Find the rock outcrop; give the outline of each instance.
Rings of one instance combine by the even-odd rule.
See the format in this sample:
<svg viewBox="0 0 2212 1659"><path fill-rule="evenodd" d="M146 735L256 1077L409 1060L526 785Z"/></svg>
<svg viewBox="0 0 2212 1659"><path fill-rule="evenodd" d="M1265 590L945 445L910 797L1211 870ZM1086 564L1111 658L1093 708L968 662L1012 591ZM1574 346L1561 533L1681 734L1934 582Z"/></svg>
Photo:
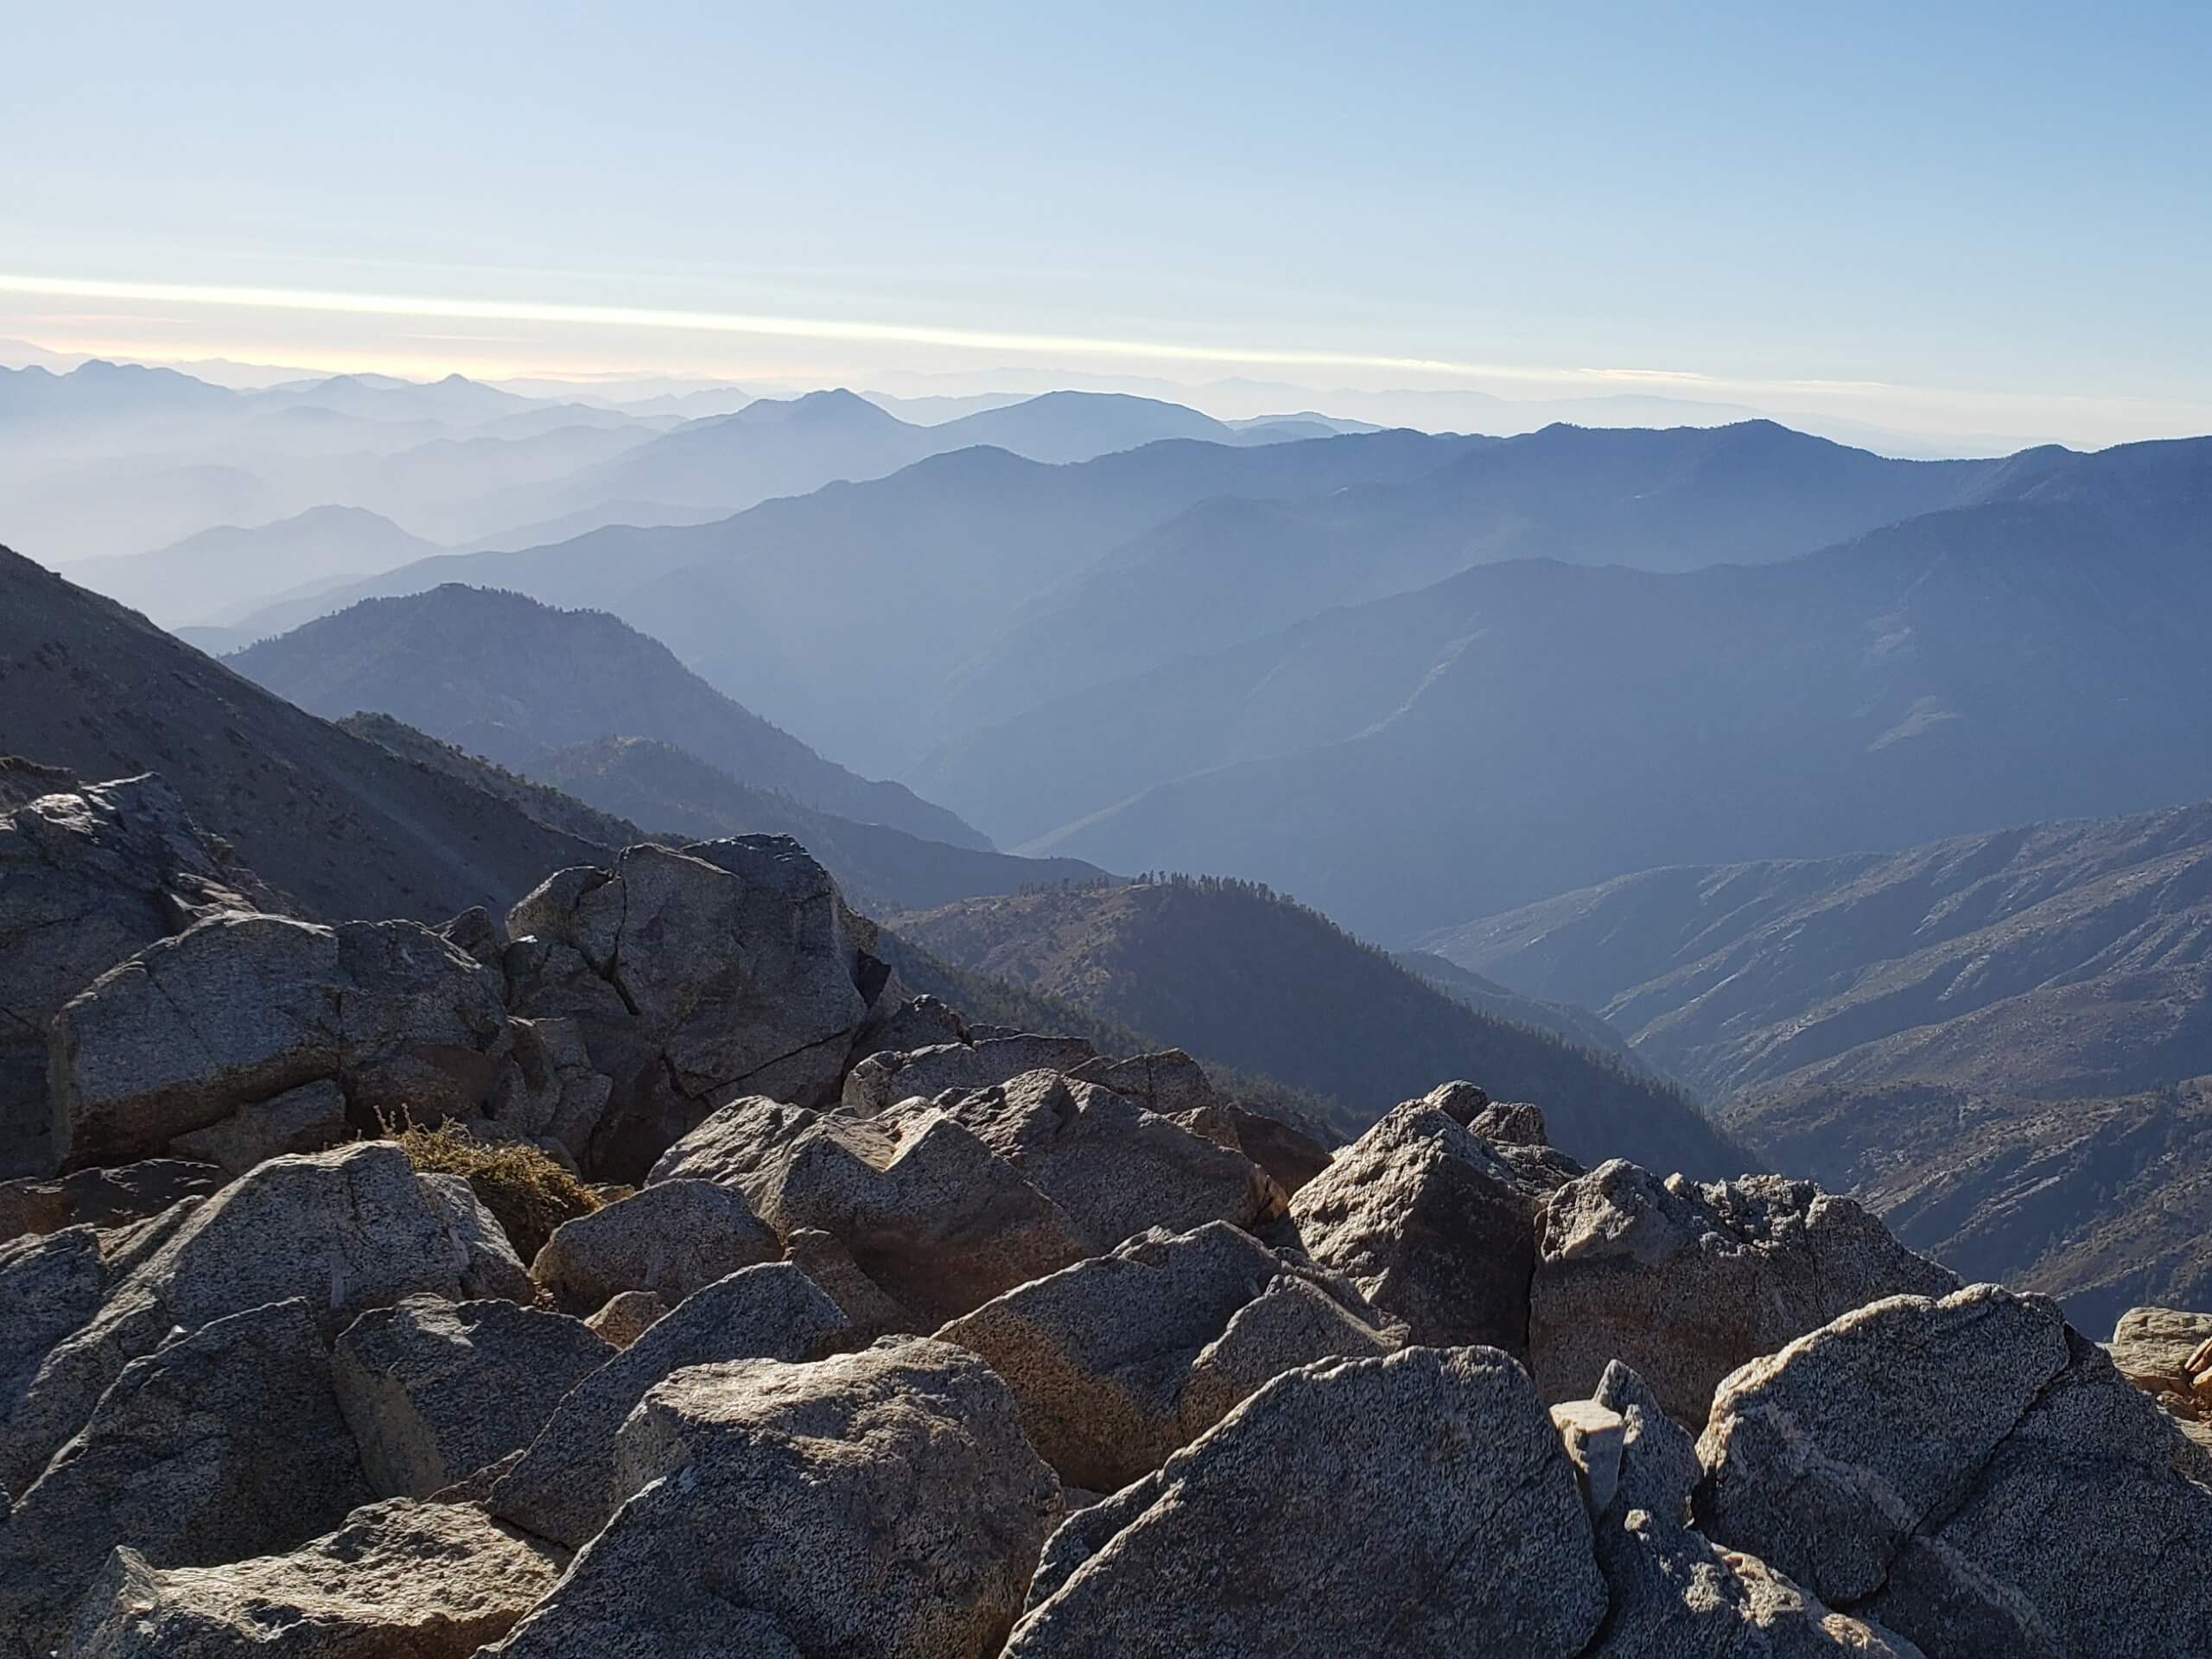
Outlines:
<svg viewBox="0 0 2212 1659"><path fill-rule="evenodd" d="M860 1061L845 1078L841 1101L845 1109L867 1116L911 1096L932 1097L947 1091L977 1090L1004 1083L1033 1071L1069 1071L1096 1058L1094 1047L1083 1039L1025 1033L967 1042L954 1041L911 1050L879 1052Z"/></svg>
<svg viewBox="0 0 2212 1659"><path fill-rule="evenodd" d="M1400 1105L1336 1157L1328 1170L1307 1183L1291 1202L1290 1215L1304 1246L1317 1264L1348 1277L1375 1307L1408 1326L1411 1342L1434 1346L1491 1344L1519 1357L1528 1351L1529 1284L1535 1265L1535 1224L1543 1202L1574 1167L1545 1148L1491 1142L1472 1134L1447 1110L1450 1085L1425 1099Z"/></svg>
<svg viewBox="0 0 2212 1659"><path fill-rule="evenodd" d="M1248 1235L1219 1221L1179 1236L1158 1230L1131 1239L1115 1250L1019 1287L942 1328L938 1337L980 1354L1015 1393L1026 1436L1064 1481L1077 1487L1111 1492L1150 1472L1275 1376L1321 1358L1379 1356L1396 1347L1395 1335L1345 1291L1338 1296Z"/></svg>
<svg viewBox="0 0 2212 1659"><path fill-rule="evenodd" d="M1022 1439L1012 1396L986 1366L960 1348L913 1339L803 1366L758 1361L680 1370L648 1392L619 1435L619 1482L631 1495L552 1594L493 1652L505 1659L619 1652L836 1655L855 1659L988 1659L1019 1613L1033 1564L1062 1504L1058 1483Z"/></svg>
<svg viewBox="0 0 2212 1659"><path fill-rule="evenodd" d="M306 1304L292 1299L216 1319L124 1367L83 1427L22 1496L0 1527L0 1655L42 1655L59 1640L78 1600L117 1545L129 1545L157 1566L215 1565L289 1548L334 1526L370 1496L330 1386L327 1350Z"/></svg>
<svg viewBox="0 0 2212 1659"><path fill-rule="evenodd" d="M1869 1301L1893 1294L1943 1294L1957 1287L1955 1275L1907 1249L1859 1205L1804 1183L1767 1175L1706 1185L1654 1174L1616 1159L1554 1192L1541 1217L1541 1241L1529 1294L1529 1368L1548 1400L1587 1395L1614 1358L1635 1367L1675 1420L1693 1428L1703 1426L1714 1387L1739 1366Z"/></svg>
<svg viewBox="0 0 2212 1659"><path fill-rule="evenodd" d="M505 970L513 1012L575 1018L594 1069L612 1079L612 1093L580 1161L615 1179L639 1180L664 1150L731 1095L755 1091L805 1107L830 1103L877 1008L896 1006L889 970L869 952L874 928L849 911L823 868L788 837L755 836L695 844L678 852L650 844L627 849L612 868L575 868L553 875L510 912Z"/></svg>
<svg viewBox="0 0 2212 1659"><path fill-rule="evenodd" d="M2158 1400L2194 1442L2212 1452L2212 1315L2145 1306L2128 1310L2118 1321L2108 1351L2117 1369L2134 1384Z"/></svg>
<svg viewBox="0 0 2212 1659"><path fill-rule="evenodd" d="M1608 1603L1577 1480L1546 1409L1518 1365L1494 1349L1411 1350L1384 1358L1316 1364L1277 1378L1155 1473L1072 1516L1050 1541L1007 1659L1171 1653L1197 1659L1265 1653L1357 1656L1476 1651L1557 1659L1580 1654L1598 1630Z"/></svg>
<svg viewBox="0 0 2212 1659"><path fill-rule="evenodd" d="M959 1121L935 1109L898 1112L876 1120L805 1111L753 1096L717 1111L665 1154L652 1172L652 1184L683 1178L725 1181L744 1192L757 1214L786 1240L804 1230L821 1232L837 1241L865 1278L900 1310L897 1327L923 1333L1015 1287L1092 1254L1085 1235L1070 1214Z"/></svg>
<svg viewBox="0 0 2212 1659"><path fill-rule="evenodd" d="M274 1160L191 1210L175 1232L115 1283L93 1317L42 1356L0 1440L0 1489L22 1491L91 1414L94 1404L132 1359L152 1352L175 1328L192 1332L214 1319L276 1302L299 1299L326 1341L360 1312L418 1291L457 1298L469 1254L396 1144L373 1141L319 1154Z"/></svg>
<svg viewBox="0 0 2212 1659"><path fill-rule="evenodd" d="M753 1357L798 1361L820 1355L843 1328L843 1320L833 1303L789 1264L767 1264L742 1270L691 1295L566 1394L524 1454L493 1485L487 1504L495 1516L571 1548L580 1548L597 1533L628 1492L618 1491L613 1442L624 1421L652 1387L683 1368Z"/></svg>
<svg viewBox="0 0 2212 1659"><path fill-rule="evenodd" d="M45 1173L60 1163L48 1101L48 1027L54 1014L99 976L148 945L223 911L280 907L226 843L197 829L175 791L151 774L39 797L0 817L0 1179Z"/></svg>
<svg viewBox="0 0 2212 1659"><path fill-rule="evenodd" d="M656 1291L670 1305L740 1268L779 1259L783 1250L775 1233L754 1215L739 1191L695 1179L658 1182L558 1227L531 1264L531 1277L560 1309L586 1318L626 1291Z"/></svg>
<svg viewBox="0 0 2212 1659"><path fill-rule="evenodd" d="M54 1178L25 1177L0 1184L0 1243L26 1234L46 1234L76 1224L110 1230L152 1218L186 1199L207 1196L226 1184L226 1172L215 1165L185 1160L162 1158L105 1168L92 1167Z"/></svg>
<svg viewBox="0 0 2212 1659"><path fill-rule="evenodd" d="M217 1566L156 1568L137 1549L118 1547L87 1593L60 1652L60 1659L254 1659L280 1652L287 1659L464 1659L504 1634L556 1583L566 1561L559 1553L491 1521L472 1505L402 1501L372 1504L353 1512L338 1529L289 1552Z"/></svg>
<svg viewBox="0 0 2212 1659"><path fill-rule="evenodd" d="M333 1378L338 1403L358 1446L364 1473L372 1491L387 1497L429 1497L531 1443L566 1394L613 1357L616 1350L575 1318L498 1300L454 1302L420 1294L360 1315L339 1338L333 1352Z"/></svg>
<svg viewBox="0 0 2212 1659"><path fill-rule="evenodd" d="M232 1122L214 1144L268 1143L298 1130L303 1085L333 1082L342 1090L354 1125L371 1129L384 1117L429 1120L487 1116L529 1087L512 1059L513 1039L497 976L417 923L348 923L332 928L262 914L218 915L142 951L99 976L61 1008L52 1027L54 1104L60 1154L68 1162L111 1161L160 1152L181 1136L224 1125L242 1109L267 1105L279 1121L265 1128Z"/></svg>
<svg viewBox="0 0 2212 1659"><path fill-rule="evenodd" d="M1059 1206L1077 1225L1087 1255L1106 1250L1153 1226L1181 1232L1216 1219L1251 1229L1282 1215L1287 1201L1280 1188L1246 1157L1196 1135L1104 1087L1039 1070L987 1089L906 1102L884 1116L898 1123L925 1122L938 1114L959 1122Z"/></svg>
<svg viewBox="0 0 2212 1659"><path fill-rule="evenodd" d="M1980 1285L1942 1298L1898 1296L1858 1309L1733 1374L1720 1388L1698 1449L1704 1471L1694 1500L1700 1529L1717 1543L1752 1552L1827 1602L1880 1621L1932 1654L2096 1655L2130 1659L2212 1650L2212 1491L2205 1456L2047 1301Z"/></svg>

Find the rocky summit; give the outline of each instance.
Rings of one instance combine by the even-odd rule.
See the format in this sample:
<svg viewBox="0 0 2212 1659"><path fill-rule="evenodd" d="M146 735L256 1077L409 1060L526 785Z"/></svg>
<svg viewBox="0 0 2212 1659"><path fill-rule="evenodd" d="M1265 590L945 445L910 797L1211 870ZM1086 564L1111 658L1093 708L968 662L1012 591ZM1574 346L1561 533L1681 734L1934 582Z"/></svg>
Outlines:
<svg viewBox="0 0 2212 1659"><path fill-rule="evenodd" d="M1721 1179L1558 1150L1547 1122L1591 1121L1581 1100L1505 1101L1447 1077L1341 1146L1274 1116L1181 1052L1107 1053L1085 1037L992 1027L904 985L875 928L798 842L772 836L637 847L544 875L505 915L302 920L156 778L79 785L63 776L0 822L0 1659L992 1659L1497 1656L1501 1659L2176 1659L2212 1653L2212 1315L2143 1307L2100 1346L2043 1297L1958 1280L1847 1197L1764 1171Z"/></svg>

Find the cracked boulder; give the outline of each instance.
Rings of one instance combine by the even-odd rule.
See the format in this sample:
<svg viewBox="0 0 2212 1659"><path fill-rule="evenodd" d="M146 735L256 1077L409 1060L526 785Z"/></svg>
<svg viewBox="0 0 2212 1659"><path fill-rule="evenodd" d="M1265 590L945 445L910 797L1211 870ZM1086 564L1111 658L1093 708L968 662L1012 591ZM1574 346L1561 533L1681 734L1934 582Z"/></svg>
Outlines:
<svg viewBox="0 0 2212 1659"><path fill-rule="evenodd" d="M1471 1134L1432 1097L1395 1107L1296 1193L1289 1212L1303 1246L1318 1265L1349 1278L1375 1308L1407 1325L1414 1343L1442 1347L1478 1344L1499 1347L1518 1357L1528 1351L1529 1281L1535 1268L1536 1220L1546 1197L1565 1178L1546 1150L1496 1144Z"/></svg>
<svg viewBox="0 0 2212 1659"><path fill-rule="evenodd" d="M1576 1477L1548 1414L1520 1367L1495 1349L1410 1349L1387 1357L1315 1364L1276 1378L1156 1472L1071 1516L1050 1540L1006 1659L1118 1659L1131 1654L1173 1654L1192 1659L1268 1654L1331 1659L1475 1653L1559 1659L1580 1654L1598 1630L1607 1602Z"/></svg>
<svg viewBox="0 0 2212 1659"><path fill-rule="evenodd" d="M292 1299L216 1319L124 1367L85 1425L16 1502L0 1529L0 1650L10 1659L45 1654L61 1637L73 1609L117 1545L129 1545L157 1566L211 1566L289 1548L335 1525L370 1496L330 1387L327 1351L305 1303Z"/></svg>
<svg viewBox="0 0 2212 1659"><path fill-rule="evenodd" d="M949 1090L980 1089L1003 1083L1032 1071L1067 1071L1096 1058L1096 1049L1082 1038L1021 1034L969 1042L950 1042L906 1051L882 1051L861 1059L844 1079L841 1102L844 1110L867 1116L912 1096L931 1097Z"/></svg>
<svg viewBox="0 0 2212 1659"><path fill-rule="evenodd" d="M992 1087L924 1101L907 1100L885 1116L899 1122L921 1122L940 1115L960 1123L1066 1212L1080 1231L1087 1254L1104 1251L1154 1226L1182 1232L1217 1219L1249 1229L1278 1218L1287 1207L1282 1191L1248 1158L1198 1136L1106 1087L1038 1070Z"/></svg>
<svg viewBox="0 0 2212 1659"><path fill-rule="evenodd" d="M681 1370L651 1390L621 1428L617 1459L627 1499L547 1599L492 1653L502 1659L559 1659L616 1653L804 1656L809 1659L987 1659L997 1654L1062 1499L1050 1471L1024 1441L1007 1390L974 1355L939 1343L914 1339L799 1366L762 1360Z"/></svg>
<svg viewBox="0 0 2212 1659"><path fill-rule="evenodd" d="M2202 1453L2047 1300L1979 1285L1941 1298L1894 1297L1853 1312L1727 1378L1698 1447L1704 1473L1694 1497L1698 1528L1718 1544L1753 1553L1825 1601L1895 1630L1929 1652L2140 1659L2212 1649L2212 1486L2191 1478L2204 1471Z"/></svg>
<svg viewBox="0 0 2212 1659"><path fill-rule="evenodd" d="M1225 1223L1216 1222L1179 1236L1157 1230L1132 1238L1114 1251L1016 1288L940 1329L938 1338L980 1354L1014 1390L1027 1439L1069 1485L1111 1492L1150 1472L1278 1374L1319 1359L1380 1355L1397 1345L1369 1310L1350 1306L1256 1240Z"/></svg>
<svg viewBox="0 0 2212 1659"><path fill-rule="evenodd" d="M510 912L505 960L510 1002L518 1015L573 1017L594 1069L612 1079L612 1093L580 1162L612 1179L639 1180L666 1147L696 1125L715 1103L750 1091L811 1107L834 1103L845 1070L880 1006L895 999L889 970L870 953L874 926L849 911L823 868L788 837L752 836L695 844L679 852L649 844L626 849L612 868L559 871Z"/></svg>
<svg viewBox="0 0 2212 1659"><path fill-rule="evenodd" d="M963 1123L940 1111L904 1109L873 1120L812 1112L751 1096L715 1113L654 1167L652 1184L683 1178L722 1181L743 1192L758 1215L785 1239L811 1229L837 1242L857 1270L900 1311L896 1328L925 1332L1019 1284L1057 1270L1093 1252L1090 1238L1065 1209Z"/></svg>
<svg viewBox="0 0 2212 1659"><path fill-rule="evenodd" d="M1940 1295L1957 1287L1956 1276L1898 1243L1881 1222L1853 1201L1776 1175L1700 1185L1677 1174L1664 1179L1616 1159L1552 1192L1541 1219L1541 1242L1529 1295L1529 1368L1548 1400L1586 1396L1616 1357L1637 1370L1677 1421L1693 1428L1703 1426L1713 1389L1736 1368L1867 1302L1894 1294Z"/></svg>
<svg viewBox="0 0 2212 1659"><path fill-rule="evenodd" d="M114 1284L95 1316L44 1354L0 1438L0 1488L20 1491L88 1418L96 1402L132 1359L152 1351L175 1329L194 1330L213 1320L267 1304L299 1298L327 1339L362 1311L419 1291L458 1298L470 1253L396 1143L364 1142L328 1153L271 1160L186 1212L178 1227Z"/></svg>
<svg viewBox="0 0 2212 1659"><path fill-rule="evenodd" d="M747 1268L690 1296L566 1394L518 1461L498 1478L487 1503L493 1515L574 1549L593 1538L628 1492L618 1490L613 1447L618 1429L650 1389L683 1368L742 1358L809 1359L822 1354L844 1330L844 1320L833 1303L795 1268L780 1262Z"/></svg>
<svg viewBox="0 0 2212 1659"><path fill-rule="evenodd" d="M499 977L414 922L346 923L333 928L267 915L228 913L154 944L103 975L64 1007L52 1026L54 1108L63 1158L73 1163L114 1161L160 1151L181 1136L225 1125L213 1145L239 1147L294 1130L303 1085L334 1083L343 1092L355 1126L372 1128L385 1116L426 1121L485 1116L498 1094L518 1088ZM261 1129L236 1118L263 1106L284 1118Z"/></svg>
<svg viewBox="0 0 2212 1659"><path fill-rule="evenodd" d="M0 816L0 1179L44 1173L59 1166L63 1150L54 1143L48 1100L48 1029L54 1014L94 979L144 947L223 911L280 907L224 842L194 825L179 797L158 777L149 774L42 796Z"/></svg>
<svg viewBox="0 0 2212 1659"><path fill-rule="evenodd" d="M400 1500L357 1509L337 1529L290 1551L219 1566L156 1567L135 1548L118 1548L80 1605L58 1659L259 1659L279 1652L287 1659L463 1659L503 1635L556 1583L566 1562L563 1554L494 1522L472 1505Z"/></svg>
<svg viewBox="0 0 2212 1659"><path fill-rule="evenodd" d="M531 1279L566 1313L588 1318L625 1291L657 1291L671 1305L736 1270L782 1257L778 1236L753 1213L741 1193L730 1187L693 1179L652 1184L557 1228L531 1264Z"/></svg>
<svg viewBox="0 0 2212 1659"><path fill-rule="evenodd" d="M531 1443L567 1392L615 1356L615 1349L573 1317L496 1300L454 1302L420 1294L363 1314L343 1332L334 1346L332 1373L338 1403L359 1450L363 1470L372 1491L384 1497L429 1497Z"/></svg>
<svg viewBox="0 0 2212 1659"><path fill-rule="evenodd" d="M1618 1471L1609 1501L1592 1514L1597 1561L1606 1580L1610 1606L1600 1639L1589 1651L1590 1659L1923 1659L1920 1649L1892 1632L1832 1609L1755 1556L1717 1548L1689 1525L1691 1492L1700 1473L1694 1442L1664 1411L1645 1382L1618 1362L1608 1368L1591 1403L1622 1426Z"/></svg>

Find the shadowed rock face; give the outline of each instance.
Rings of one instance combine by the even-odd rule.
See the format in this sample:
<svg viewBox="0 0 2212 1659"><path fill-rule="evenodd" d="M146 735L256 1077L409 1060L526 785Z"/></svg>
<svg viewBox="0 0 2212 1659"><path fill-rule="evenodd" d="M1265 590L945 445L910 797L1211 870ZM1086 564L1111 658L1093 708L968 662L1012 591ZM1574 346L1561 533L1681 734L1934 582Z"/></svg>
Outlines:
<svg viewBox="0 0 2212 1659"><path fill-rule="evenodd" d="M148 775L41 796L0 817L0 1179L48 1172L59 1163L47 1101L48 1024L65 1003L109 968L144 947L221 911L280 907L225 844L204 834L191 822L179 797L159 778Z"/></svg>
<svg viewBox="0 0 2212 1659"><path fill-rule="evenodd" d="M1408 1325L1409 1340L1438 1347L1485 1343L1519 1356L1528 1351L1529 1280L1535 1267L1536 1218L1544 1198L1575 1166L1548 1151L1491 1142L1471 1134L1438 1102L1441 1090L1427 1100L1402 1104L1335 1158L1329 1169L1302 1187L1290 1205L1290 1218L1316 1263L1349 1278L1376 1308Z"/></svg>
<svg viewBox="0 0 2212 1659"><path fill-rule="evenodd" d="M289 1548L334 1525L370 1496L330 1386L327 1351L304 1303L291 1300L219 1319L124 1368L83 1428L22 1496L0 1534L0 1628L11 1631L19 1653L43 1652L59 1637L76 1603L116 1545L129 1545L162 1565L212 1565Z"/></svg>
<svg viewBox="0 0 2212 1659"><path fill-rule="evenodd" d="M1300 1653L1353 1656L1450 1651L1477 1631L1490 1650L1567 1659L1595 1634L1607 1605L1575 1476L1545 1410L1518 1367L1497 1351L1473 1348L1312 1366L1277 1379L1155 1473L1071 1518L1052 1540L1007 1650L1008 1659L1153 1652L1212 1656L1269 1651L1286 1631Z"/></svg>
<svg viewBox="0 0 2212 1659"><path fill-rule="evenodd" d="M1623 1160L1611 1160L1550 1194L1539 1221L1541 1243L1530 1290L1530 1369L1548 1400L1585 1396L1615 1358L1635 1366L1678 1422L1702 1427L1713 1389L1737 1367L1866 1302L1899 1294L1940 1294L1957 1287L1956 1275L1901 1247L1881 1224L1849 1199L1824 1193L1809 1183L1759 1175L1729 1183L1696 1184L1676 1175L1663 1180Z"/></svg>
<svg viewBox="0 0 2212 1659"><path fill-rule="evenodd" d="M2194 1567L2212 1559L2212 1462L2045 1301L1980 1285L1942 1298L1897 1297L1861 1308L1735 1374L1721 1387L1699 1451L1704 1471L1694 1500L1700 1527L1718 1541L1754 1552L1834 1605L1854 1605L1934 1652L2148 1656L2202 1651L2212 1639L2212 1582Z"/></svg>
<svg viewBox="0 0 2212 1659"><path fill-rule="evenodd" d="M1274 1376L1320 1358L1378 1356L1395 1347L1397 1332L1347 1290L1332 1287L1226 1224L1217 1222L1178 1237L1158 1230L1129 1240L1114 1251L1017 1288L942 1328L938 1338L978 1352L1014 1390L1027 1439L1071 1486L1112 1491L1150 1472Z"/></svg>

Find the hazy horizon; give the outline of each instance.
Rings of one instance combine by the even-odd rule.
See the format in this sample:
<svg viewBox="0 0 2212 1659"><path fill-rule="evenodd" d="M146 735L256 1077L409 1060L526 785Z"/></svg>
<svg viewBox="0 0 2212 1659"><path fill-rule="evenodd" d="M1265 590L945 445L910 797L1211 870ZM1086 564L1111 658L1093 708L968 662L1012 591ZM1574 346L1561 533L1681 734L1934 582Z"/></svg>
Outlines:
<svg viewBox="0 0 2212 1659"><path fill-rule="evenodd" d="M1038 390L1131 377L1200 391L1234 377L1326 392L1467 390L1529 401L1643 393L1974 444L2113 442L2212 430L2212 343L2189 271L2212 268L2212 236L2196 184L2202 118L2190 72L2212 42L2202 13L2159 6L2088 28L2060 10L1861 8L1835 21L1735 7L1691 27L1622 11L1593 28L1566 16L1130 12L1082 23L982 5L923 17L870 7L825 20L680 7L650 18L541 17L505 6L312 21L246 7L232 30L135 5L124 19L43 11L24 22L27 58L99 69L32 80L0 115L15 165L1 185L0 335L62 354L491 379L620 375L969 393L1013 371Z"/></svg>

